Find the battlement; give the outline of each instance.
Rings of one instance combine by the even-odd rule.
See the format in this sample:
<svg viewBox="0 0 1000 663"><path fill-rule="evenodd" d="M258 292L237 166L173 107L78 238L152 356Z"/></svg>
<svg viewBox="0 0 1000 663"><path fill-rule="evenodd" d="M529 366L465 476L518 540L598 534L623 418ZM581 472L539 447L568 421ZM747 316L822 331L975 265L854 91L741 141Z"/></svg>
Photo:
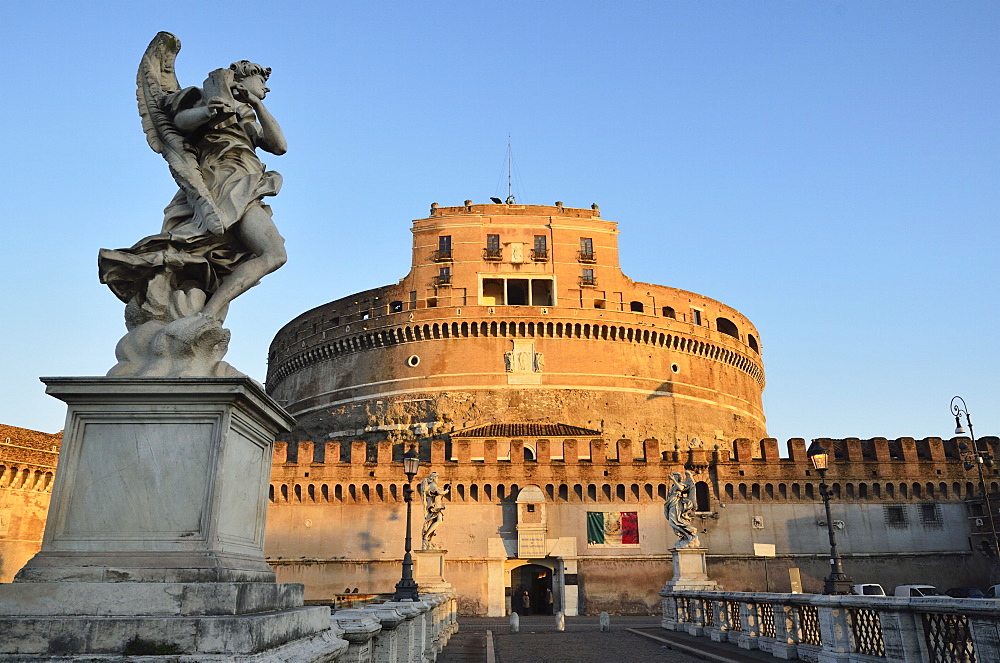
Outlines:
<svg viewBox="0 0 1000 663"><path fill-rule="evenodd" d="M600 211L596 203L588 209L567 207L558 202L551 206L544 205L496 204L472 204L471 200L460 206L441 207L436 203L431 203L429 216L436 217L459 215L522 216L561 216L575 218L600 218Z"/></svg>
<svg viewBox="0 0 1000 663"><path fill-rule="evenodd" d="M818 498L820 478L807 459L805 440L796 437L787 441L788 457L779 456L777 439L735 440L732 453L726 449L667 449L656 439L643 440L565 439L484 439L478 445L472 440L433 440L420 446L421 461L445 481L457 485L453 500L498 501L514 499L519 488L531 484L542 486L550 500L643 502L665 499L671 473L688 471L703 485L706 498L717 502L812 501ZM967 438L951 438L924 438L823 440L834 452L826 478L838 499L862 501L950 500L975 499L980 492L977 479L963 469L957 446ZM272 502L370 501L396 501L401 499L403 480L401 460L405 444L385 440L377 443L299 442L290 461L288 443L277 442L272 470ZM991 491L1000 491L998 471L993 469L986 483ZM984 438L983 443L996 446L1000 439Z"/></svg>
<svg viewBox="0 0 1000 663"><path fill-rule="evenodd" d="M755 441L743 438L733 441L733 450L696 448L664 450L662 443L653 437L638 443L624 438L611 443L603 438L579 439L491 439L479 434L480 439L462 438L451 440L437 439L417 445L424 462L436 466L448 464L543 464L663 463L699 466L703 464L723 465L736 464L752 467L811 467L806 452L806 441L802 438L790 438L786 443L786 456L780 456L778 439L766 438ZM849 438L817 438L819 442L833 451L830 474L851 463L932 464L960 460L959 444L972 442L968 437L947 438L931 437L919 439L908 437L893 439L877 437L872 439ZM323 443L304 441L290 444L282 440L275 443L274 466L375 464L381 466L400 462L407 443L384 440L374 443L358 440L350 442L331 441ZM999 446L1000 438L991 436L979 439L980 446ZM992 471L1000 476L999 469Z"/></svg>

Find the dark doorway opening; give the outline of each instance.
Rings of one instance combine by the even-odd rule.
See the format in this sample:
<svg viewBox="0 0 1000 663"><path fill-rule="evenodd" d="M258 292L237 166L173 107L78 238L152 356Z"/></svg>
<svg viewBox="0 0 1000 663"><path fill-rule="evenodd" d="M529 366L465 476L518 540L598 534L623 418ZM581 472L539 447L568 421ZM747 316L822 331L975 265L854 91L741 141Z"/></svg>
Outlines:
<svg viewBox="0 0 1000 663"><path fill-rule="evenodd" d="M522 615L552 615L554 608L554 597L552 591L552 570L544 566L533 564L520 567L511 570L512 602L512 609Z"/></svg>

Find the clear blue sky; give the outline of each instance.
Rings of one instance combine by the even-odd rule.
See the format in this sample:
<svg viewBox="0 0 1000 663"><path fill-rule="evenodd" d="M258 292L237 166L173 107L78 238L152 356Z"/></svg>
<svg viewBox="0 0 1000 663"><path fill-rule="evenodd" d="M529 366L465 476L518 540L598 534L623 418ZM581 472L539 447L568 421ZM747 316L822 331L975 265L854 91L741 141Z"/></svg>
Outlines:
<svg viewBox="0 0 1000 663"><path fill-rule="evenodd" d="M164 162L144 141L134 100L135 69L147 43L161 29L183 40L177 71L183 85L199 85L208 71L244 57L273 67L268 105L286 131L290 152L266 160L286 181L272 208L290 255L289 263L235 303L226 324L234 334L228 361L263 381L267 346L279 326L309 308L358 290L394 282L409 269L410 220L426 215L430 203L484 202L504 189L500 179L507 137L512 135L519 199L528 203L600 204L603 217L620 222L621 266L631 278L693 290L739 308L759 327L768 382L764 398L769 430L774 437L950 436L954 426L947 407L952 394L965 395L979 435L1000 434L997 270L1000 148L1000 3L992 2L465 2L7 3L0 13L5 86L0 181L4 182L0 422L49 432L63 427L64 404L44 395L38 375L102 375L114 364L113 347L124 331L121 303L96 279L97 249L123 247L159 230L162 209L175 189Z"/></svg>

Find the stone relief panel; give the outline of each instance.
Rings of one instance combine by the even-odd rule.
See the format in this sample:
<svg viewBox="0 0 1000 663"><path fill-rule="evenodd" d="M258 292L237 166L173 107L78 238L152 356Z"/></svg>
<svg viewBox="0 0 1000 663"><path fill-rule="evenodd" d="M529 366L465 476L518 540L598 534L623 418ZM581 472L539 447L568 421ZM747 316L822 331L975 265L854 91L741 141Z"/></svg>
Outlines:
<svg viewBox="0 0 1000 663"><path fill-rule="evenodd" d="M542 353L536 352L534 341L525 339L512 340L512 349L504 353L504 359L505 369L508 374L508 384L541 384L541 373L544 367L544 358Z"/></svg>

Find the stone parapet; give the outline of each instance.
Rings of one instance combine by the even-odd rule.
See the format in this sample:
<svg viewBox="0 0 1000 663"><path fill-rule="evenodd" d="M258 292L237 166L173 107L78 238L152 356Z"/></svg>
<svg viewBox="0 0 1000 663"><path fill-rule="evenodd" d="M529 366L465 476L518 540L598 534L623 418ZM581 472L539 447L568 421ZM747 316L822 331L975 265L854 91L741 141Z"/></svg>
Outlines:
<svg viewBox="0 0 1000 663"><path fill-rule="evenodd" d="M663 600L663 628L711 638L715 641L733 642L746 649L760 649L779 659L798 659L830 663L877 660L893 663L934 660L952 660L954 652L961 652L961 660L1000 661L1000 641L996 638L1000 625L1000 601L958 601L948 598L904 598L867 596L685 591L664 590L660 593Z"/></svg>

